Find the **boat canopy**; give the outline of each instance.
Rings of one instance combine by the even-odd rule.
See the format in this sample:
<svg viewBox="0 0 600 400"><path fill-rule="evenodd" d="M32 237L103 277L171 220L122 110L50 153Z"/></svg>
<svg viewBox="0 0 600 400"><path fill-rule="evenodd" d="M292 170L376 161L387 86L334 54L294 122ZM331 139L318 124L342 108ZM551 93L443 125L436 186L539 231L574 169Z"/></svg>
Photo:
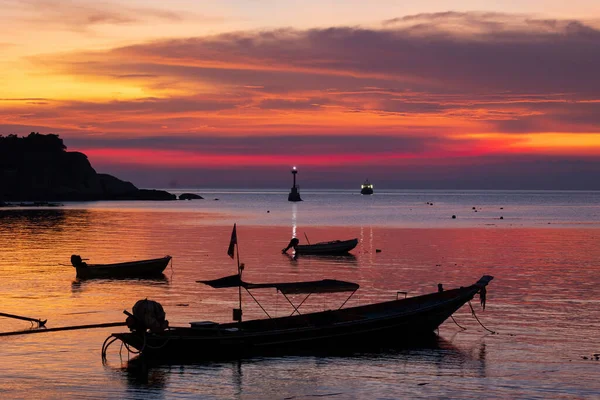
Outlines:
<svg viewBox="0 0 600 400"><path fill-rule="evenodd" d="M196 281L197 283L201 283L205 284L214 288L221 288L240 287L238 286L246 287L247 283L241 280L239 274L233 275L217 279L204 281L202 280Z"/></svg>
<svg viewBox="0 0 600 400"><path fill-rule="evenodd" d="M360 288L358 284L350 282L328 279L323 280L302 282L278 283L248 284L248 289L269 288L273 287L285 294L327 293L342 292L353 292Z"/></svg>
<svg viewBox="0 0 600 400"><path fill-rule="evenodd" d="M205 281L196 281L210 286L214 288L243 287L247 289L252 289L275 288L283 294L296 294L319 293L354 292L359 288L359 284L350 282L330 279L316 281L296 282L272 283L259 283L257 284L245 282L237 274L218 279Z"/></svg>

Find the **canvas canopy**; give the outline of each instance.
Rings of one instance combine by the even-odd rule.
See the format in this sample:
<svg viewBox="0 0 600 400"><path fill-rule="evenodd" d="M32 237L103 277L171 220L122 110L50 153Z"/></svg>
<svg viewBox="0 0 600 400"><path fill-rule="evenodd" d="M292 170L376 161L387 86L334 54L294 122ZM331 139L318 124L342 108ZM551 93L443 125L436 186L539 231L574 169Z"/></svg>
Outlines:
<svg viewBox="0 0 600 400"><path fill-rule="evenodd" d="M275 288L284 294L328 293L343 292L355 292L360 286L355 283L330 279L316 281L296 282L274 283L261 283L257 284L245 282L240 279L239 275L232 275L220 279L204 281L196 281L215 288L242 287L249 289Z"/></svg>

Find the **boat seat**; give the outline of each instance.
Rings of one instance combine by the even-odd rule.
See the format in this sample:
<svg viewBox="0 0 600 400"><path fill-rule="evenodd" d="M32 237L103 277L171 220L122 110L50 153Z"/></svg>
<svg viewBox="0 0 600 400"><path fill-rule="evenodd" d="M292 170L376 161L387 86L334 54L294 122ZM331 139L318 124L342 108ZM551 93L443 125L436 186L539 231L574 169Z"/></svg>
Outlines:
<svg viewBox="0 0 600 400"><path fill-rule="evenodd" d="M195 322L190 322L190 326L193 328L208 329L215 329L217 328L219 324L215 322L211 321L199 321Z"/></svg>

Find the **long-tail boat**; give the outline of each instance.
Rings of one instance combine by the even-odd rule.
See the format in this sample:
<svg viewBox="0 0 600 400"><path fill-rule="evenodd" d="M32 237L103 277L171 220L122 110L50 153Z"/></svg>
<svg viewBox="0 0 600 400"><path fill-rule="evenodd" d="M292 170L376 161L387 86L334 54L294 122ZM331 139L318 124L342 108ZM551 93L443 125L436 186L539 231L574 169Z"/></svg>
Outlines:
<svg viewBox="0 0 600 400"><path fill-rule="evenodd" d="M358 239L357 238L346 240L337 240L325 242L321 242L310 244L300 245L298 238L293 238L285 249L282 250L282 253L286 253L290 248L293 248L296 255L334 255L345 254L356 247L358 243Z"/></svg>
<svg viewBox="0 0 600 400"><path fill-rule="evenodd" d="M160 276L168 265L172 257L168 255L162 258L107 264L88 264L78 255L71 255L71 262L76 271L76 276L81 279L98 278L153 277Z"/></svg>

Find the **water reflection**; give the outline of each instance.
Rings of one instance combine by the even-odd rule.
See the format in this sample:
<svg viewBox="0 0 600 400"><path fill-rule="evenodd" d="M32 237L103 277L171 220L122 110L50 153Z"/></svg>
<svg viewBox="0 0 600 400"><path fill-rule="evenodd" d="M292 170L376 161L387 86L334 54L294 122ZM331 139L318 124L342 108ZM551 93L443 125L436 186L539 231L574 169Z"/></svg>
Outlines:
<svg viewBox="0 0 600 400"><path fill-rule="evenodd" d="M161 276L145 278L141 277L137 278L122 277L108 278L77 278L71 282L71 290L74 294L80 292L91 285L106 285L110 287L114 284L123 283L133 286L161 286L169 284L169 279L162 273Z"/></svg>
<svg viewBox="0 0 600 400"><path fill-rule="evenodd" d="M14 234L24 233L31 234L37 232L60 231L67 225L85 225L89 215L88 210L38 209L11 209L7 210L0 210L0 230L9 230Z"/></svg>
<svg viewBox="0 0 600 400"><path fill-rule="evenodd" d="M346 265L350 265L354 266L358 265L358 260L356 256L350 253L345 254L333 255L314 255L294 254L294 257L287 255L294 260L303 260L322 263L326 265L328 264L337 265L341 264Z"/></svg>
<svg viewBox="0 0 600 400"><path fill-rule="evenodd" d="M354 347L342 348L335 346L329 348L320 346L314 349L300 348L286 348L283 356L280 351L267 352L259 356L251 356L234 360L228 359L222 359L202 361L196 361L186 358L169 360L165 359L146 359L137 355L128 360L128 367L148 369L160 367L180 365L191 366L209 366L236 365L238 370L242 366L250 364L275 362L294 359L310 359L317 363L330 362L335 359L374 359L381 358L385 359L414 357L418 359L429 361L447 361L451 359L462 360L485 360L485 351L481 352L482 344L484 349L486 345L482 342L478 348L480 351L474 356L471 351L462 350L451 342L434 333L427 333L417 338L406 339L393 343L388 341L384 343L374 342L368 342L356 343Z"/></svg>
<svg viewBox="0 0 600 400"><path fill-rule="evenodd" d="M284 260L279 249L289 241L291 215L286 201L284 226L237 226L248 282L304 281L333 278L361 284L351 306L395 299L397 290L408 290L411 296L435 291L439 282L450 288L472 283L485 273L498 277L490 288L486 322L519 335L518 340L509 335L485 336L475 321L453 339L454 325L450 320L441 330L451 347L441 342L437 348L393 349L338 356L272 357L221 364L152 367L147 378L120 369L108 372L98 367L100 345L111 331L88 330L2 339L0 370L6 382L4 398L44 397L69 398L81 393L98 398L308 398L328 392L346 392L345 398L481 398L491 395L498 398L540 398L549 393L555 397L594 398L600 390L598 380L583 370L594 367L576 357L597 352L596 327L591 322L600 319L598 301L600 297L598 229L510 228L393 229L369 224L346 226L311 225L311 238L360 237L356 267L325 257L303 257L295 261ZM124 320L122 308L129 308L139 299L149 297L163 304L173 327L199 320L230 321L231 309L237 305L237 291L218 291L195 282L199 279L215 279L235 270L235 263L225 253L232 226L214 225L199 213L162 211L163 203L147 210L0 210L0 267L2 311L48 319L55 327ZM174 255L174 274L167 281L115 280L74 281L76 271L67 262L73 252L106 262ZM279 294L267 292L263 304L285 316L289 308ZM2 319L3 331L25 329L30 323ZM244 311L249 319L265 317L259 307L249 305ZM301 204L296 216L304 224L308 204ZM320 222L331 221L331 207L320 211ZM323 303L312 299L307 309L322 309ZM458 315L460 324L469 312L462 309ZM338 306L337 298L323 302ZM44 222L38 216L50 213Z"/></svg>
<svg viewBox="0 0 600 400"><path fill-rule="evenodd" d="M405 374L419 381L428 383L453 371L457 372L459 376L479 376L484 373L483 363L467 351L462 350L449 341L432 334L416 342L395 346L381 347L374 343L366 343L358 349L310 352L305 351L283 356L266 356L228 361L210 362L179 362L150 361L137 357L128 361L125 367L113 369L127 383L128 391L139 395L151 393L155 396L162 397L181 389L192 395L191 390L201 390L204 396L221 398L244 397L252 398L260 392L260 398L308 397L362 390L349 383L355 378L365 382L365 373L369 374L368 378L378 382L395 382L400 374ZM209 384L215 379L221 381L220 385Z"/></svg>
<svg viewBox="0 0 600 400"><path fill-rule="evenodd" d="M298 205L295 203L293 204L292 205L292 238L296 238L297 236L297 209Z"/></svg>
<svg viewBox="0 0 600 400"><path fill-rule="evenodd" d="M170 373L169 369L159 368L150 368L148 363L141 358L136 357L127 361L120 371L123 372L127 382L131 388L141 387L146 388L150 387L156 389L164 388L167 384Z"/></svg>
<svg viewBox="0 0 600 400"><path fill-rule="evenodd" d="M0 213L0 219L3 224L10 224L27 222L28 223L33 223L36 225L40 223L44 223L46 227L54 225L62 221L66 218L66 210L50 209L12 209L10 210L2 210Z"/></svg>

